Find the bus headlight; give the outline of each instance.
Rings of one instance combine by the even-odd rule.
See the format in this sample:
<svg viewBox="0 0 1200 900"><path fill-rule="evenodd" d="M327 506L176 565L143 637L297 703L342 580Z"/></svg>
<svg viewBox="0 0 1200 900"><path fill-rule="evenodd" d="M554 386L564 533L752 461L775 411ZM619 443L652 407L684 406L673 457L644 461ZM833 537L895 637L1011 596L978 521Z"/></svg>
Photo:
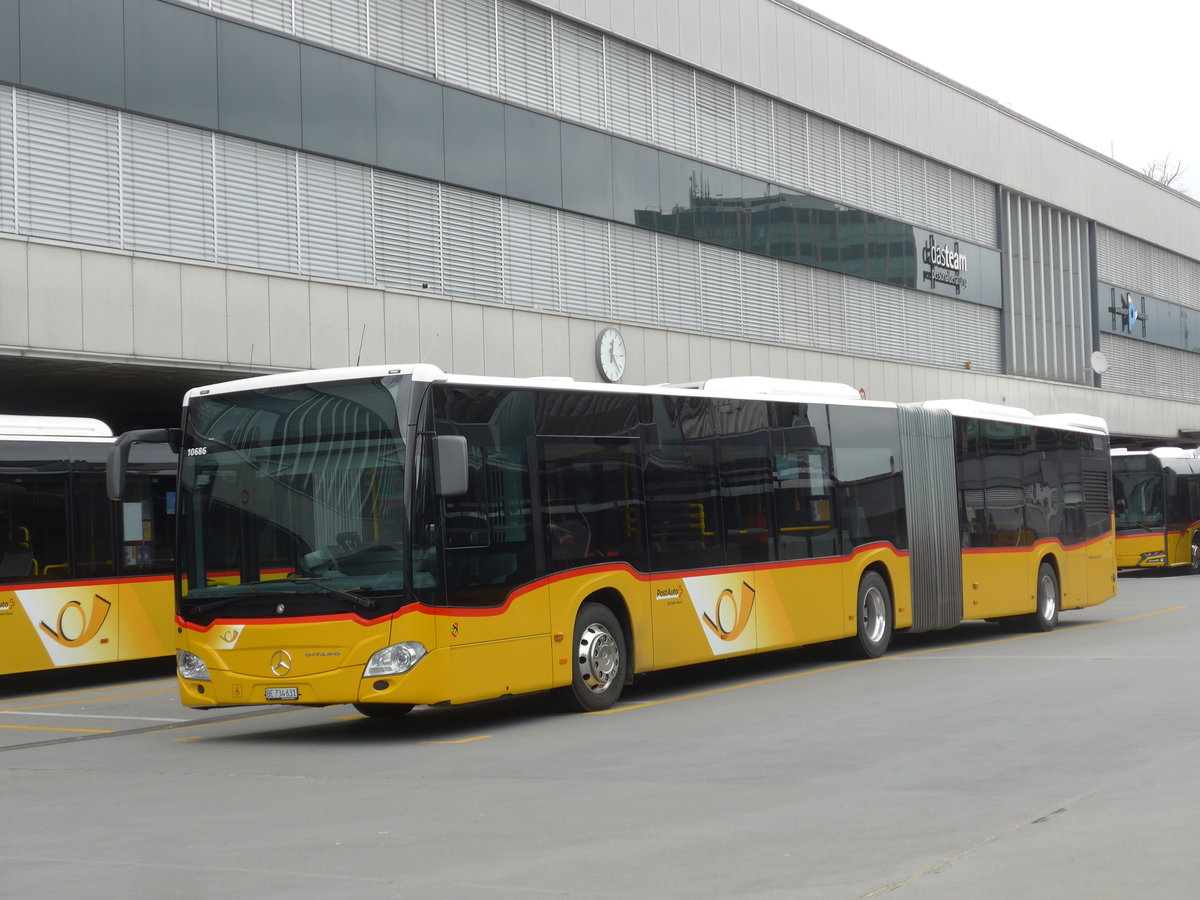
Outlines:
<svg viewBox="0 0 1200 900"><path fill-rule="evenodd" d="M412 669L427 652L423 644L419 642L403 642L383 649L373 654L366 666L363 677L387 676L403 674Z"/></svg>
<svg viewBox="0 0 1200 900"><path fill-rule="evenodd" d="M205 663L197 656L185 650L177 650L177 666L179 675L182 679L197 681L212 681Z"/></svg>

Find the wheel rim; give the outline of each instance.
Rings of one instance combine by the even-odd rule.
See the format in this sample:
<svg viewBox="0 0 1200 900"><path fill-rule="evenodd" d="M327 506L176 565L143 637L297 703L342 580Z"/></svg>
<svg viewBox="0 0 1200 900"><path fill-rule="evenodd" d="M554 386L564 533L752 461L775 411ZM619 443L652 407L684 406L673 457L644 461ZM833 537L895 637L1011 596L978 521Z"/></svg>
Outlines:
<svg viewBox="0 0 1200 900"><path fill-rule="evenodd" d="M1194 570L1200 570L1200 543L1193 542L1191 546L1191 568Z"/></svg>
<svg viewBox="0 0 1200 900"><path fill-rule="evenodd" d="M877 644L883 639L887 624L885 600L881 591L873 586L868 588L864 595L862 613L862 629L865 639L872 644Z"/></svg>
<svg viewBox="0 0 1200 900"><path fill-rule="evenodd" d="M592 622L581 633L577 649L577 659L579 672L583 684L591 691L598 694L607 691L614 681L620 665L620 648L614 636L604 626Z"/></svg>
<svg viewBox="0 0 1200 900"><path fill-rule="evenodd" d="M1057 604L1057 596L1053 575L1044 572L1039 583L1039 610L1042 617L1045 621L1051 621L1055 615Z"/></svg>

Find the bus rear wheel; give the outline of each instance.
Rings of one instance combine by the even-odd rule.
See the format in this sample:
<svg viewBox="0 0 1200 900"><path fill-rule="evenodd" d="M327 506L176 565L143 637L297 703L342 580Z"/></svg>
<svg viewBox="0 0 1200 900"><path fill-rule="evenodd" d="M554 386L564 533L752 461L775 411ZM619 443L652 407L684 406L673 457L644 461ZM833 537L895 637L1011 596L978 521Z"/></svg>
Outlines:
<svg viewBox="0 0 1200 900"><path fill-rule="evenodd" d="M882 656L890 643L893 628L892 619L892 601L886 581L877 571L866 572L860 582L857 601L857 630L851 646L856 656L869 659Z"/></svg>
<svg viewBox="0 0 1200 900"><path fill-rule="evenodd" d="M569 708L584 712L599 711L612 707L621 693L628 670L625 636L613 612L599 603L585 603L577 616L573 638L572 681L570 687L564 690L563 697Z"/></svg>
<svg viewBox="0 0 1200 900"><path fill-rule="evenodd" d="M1190 550L1189 571L1192 575L1200 571L1200 531L1193 534Z"/></svg>
<svg viewBox="0 0 1200 900"><path fill-rule="evenodd" d="M1039 567L1036 586L1036 598L1037 606L1035 612L1023 619L1030 630L1045 632L1053 630L1057 625L1060 607L1060 595L1058 579L1054 568L1049 562L1043 561Z"/></svg>
<svg viewBox="0 0 1200 900"><path fill-rule="evenodd" d="M364 703L354 703L354 708L361 714L369 718L384 720L401 718L407 715L415 707L410 704Z"/></svg>

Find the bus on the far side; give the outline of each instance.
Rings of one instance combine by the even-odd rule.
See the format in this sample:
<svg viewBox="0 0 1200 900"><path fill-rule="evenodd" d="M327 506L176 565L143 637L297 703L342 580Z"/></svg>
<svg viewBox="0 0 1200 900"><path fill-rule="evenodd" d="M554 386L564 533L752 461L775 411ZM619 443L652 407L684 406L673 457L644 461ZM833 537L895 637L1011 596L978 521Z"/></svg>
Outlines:
<svg viewBox="0 0 1200 900"><path fill-rule="evenodd" d="M1171 447L1162 447L1143 451L1133 451L1120 448L1112 450L1113 492L1114 496L1117 564L1119 570L1147 569L1200 571L1200 458L1194 450Z"/></svg>
<svg viewBox="0 0 1200 900"><path fill-rule="evenodd" d="M128 492L120 504L108 500L105 488L105 464L114 439L107 424L92 418L0 415L0 676L170 656L174 649L173 592L176 458L166 447L149 445L136 448L130 460Z"/></svg>

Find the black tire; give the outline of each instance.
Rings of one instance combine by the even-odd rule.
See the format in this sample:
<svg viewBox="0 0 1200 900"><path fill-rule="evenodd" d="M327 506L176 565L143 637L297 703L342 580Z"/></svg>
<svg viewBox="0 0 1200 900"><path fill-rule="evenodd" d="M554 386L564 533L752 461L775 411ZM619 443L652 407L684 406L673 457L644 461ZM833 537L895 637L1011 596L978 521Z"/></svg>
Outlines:
<svg viewBox="0 0 1200 900"><path fill-rule="evenodd" d="M1193 574L1200 572L1200 530L1193 534L1190 551L1190 559L1188 567L1188 573Z"/></svg>
<svg viewBox="0 0 1200 900"><path fill-rule="evenodd" d="M1035 588L1037 606L1035 612L1021 619L1030 631L1050 632L1056 627L1061 606L1061 597L1058 578L1054 568L1047 560L1040 564Z"/></svg>
<svg viewBox="0 0 1200 900"><path fill-rule="evenodd" d="M572 681L570 687L563 690L562 697L569 709L590 712L611 708L620 696L628 671L629 662L626 650L625 636L614 614L607 607L597 603L586 603L581 607L576 620L573 637Z"/></svg>
<svg viewBox="0 0 1200 900"><path fill-rule="evenodd" d="M889 646L893 630L892 599L886 581L878 572L870 571L863 575L859 585L857 603L857 628L855 637L850 640L850 648L855 656L867 659L877 658L883 655Z"/></svg>
<svg viewBox="0 0 1200 900"><path fill-rule="evenodd" d="M384 720L403 718L415 707L409 704L363 703L354 703L354 708L361 714L369 718Z"/></svg>

